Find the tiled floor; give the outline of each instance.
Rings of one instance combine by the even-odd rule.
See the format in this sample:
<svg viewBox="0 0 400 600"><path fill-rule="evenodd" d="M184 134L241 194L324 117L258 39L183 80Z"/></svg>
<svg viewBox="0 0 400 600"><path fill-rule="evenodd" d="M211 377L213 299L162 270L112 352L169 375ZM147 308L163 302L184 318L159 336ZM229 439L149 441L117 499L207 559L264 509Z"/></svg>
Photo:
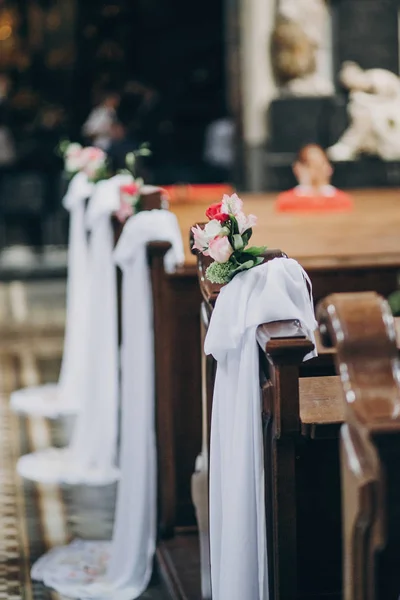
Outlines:
<svg viewBox="0 0 400 600"><path fill-rule="evenodd" d="M41 418L29 419L17 417L10 412L8 405L8 395L15 387L56 380L61 357L65 286L63 282L52 283L48 282L26 284L14 283L0 286L0 599L19 600L60 600L58 595L31 581L29 574L31 564L50 547L68 542L75 537L87 539L110 539L112 529L116 486L101 488L69 487L62 488L51 485L37 485L21 480L15 471L15 463L19 455L53 444L61 446L66 443L73 422L66 420L53 423ZM167 600L169 596L155 575L150 588L141 598L150 600Z"/></svg>

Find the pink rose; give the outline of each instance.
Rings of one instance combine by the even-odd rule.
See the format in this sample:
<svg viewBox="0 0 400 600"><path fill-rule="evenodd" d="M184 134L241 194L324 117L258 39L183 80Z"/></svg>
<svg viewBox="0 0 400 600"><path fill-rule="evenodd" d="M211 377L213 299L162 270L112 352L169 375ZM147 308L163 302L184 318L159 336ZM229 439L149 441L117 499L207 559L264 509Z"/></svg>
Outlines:
<svg viewBox="0 0 400 600"><path fill-rule="evenodd" d="M223 263L228 261L233 252L233 248L230 244L227 235L222 237L217 237L209 242L209 248L208 253L216 262Z"/></svg>

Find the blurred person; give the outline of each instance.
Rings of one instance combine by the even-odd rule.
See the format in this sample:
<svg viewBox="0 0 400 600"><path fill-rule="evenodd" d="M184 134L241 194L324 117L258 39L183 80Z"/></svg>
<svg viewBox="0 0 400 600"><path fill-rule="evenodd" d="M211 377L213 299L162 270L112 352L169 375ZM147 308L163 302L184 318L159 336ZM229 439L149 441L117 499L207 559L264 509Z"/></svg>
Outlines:
<svg viewBox="0 0 400 600"><path fill-rule="evenodd" d="M349 210L352 206L352 201L349 195L331 185L331 180L333 173L333 169L324 150L319 145L309 144L300 149L293 167L293 172L298 182L296 187L288 191L282 192L278 197L276 203L277 210L282 212L324 210Z"/></svg>
<svg viewBox="0 0 400 600"><path fill-rule="evenodd" d="M93 145L107 151L111 142L111 130L116 118L117 110L121 101L120 94L116 91L109 91L104 94L102 102L92 110L82 128L82 132L84 137L88 138Z"/></svg>

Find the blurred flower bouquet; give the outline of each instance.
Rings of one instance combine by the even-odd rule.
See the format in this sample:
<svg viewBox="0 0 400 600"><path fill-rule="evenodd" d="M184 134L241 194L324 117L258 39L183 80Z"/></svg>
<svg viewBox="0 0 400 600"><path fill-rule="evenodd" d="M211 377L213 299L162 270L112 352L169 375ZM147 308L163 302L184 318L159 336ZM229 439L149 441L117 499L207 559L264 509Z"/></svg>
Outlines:
<svg viewBox="0 0 400 600"><path fill-rule="evenodd" d="M206 276L212 283L223 284L227 283L237 274L243 271L248 270L262 263L263 259L262 255L267 247L246 247L252 235L252 228L256 225L257 217L253 215L246 216L243 211L243 201L235 194L230 196L224 194L222 202L210 206L205 213L209 220L203 229L198 225L192 228L194 239L194 247L206 256L210 256L215 261L207 268Z"/></svg>
<svg viewBox="0 0 400 600"><path fill-rule="evenodd" d="M136 150L127 154L125 160L127 168L119 172L120 175L126 175L131 178L131 182L120 186L120 208L115 214L116 218L122 223L126 221L131 216L141 210L140 204L141 190L144 184L143 178L137 177L137 159L142 156L150 156L151 152L148 144L144 143Z"/></svg>
<svg viewBox="0 0 400 600"><path fill-rule="evenodd" d="M125 184L120 186L120 206L118 210L114 213L116 218L119 222L124 223L129 217L133 215L135 206L138 202L140 195L140 186L133 181L131 183Z"/></svg>
<svg viewBox="0 0 400 600"><path fill-rule="evenodd" d="M59 152L64 159L64 170L70 178L79 172L85 172L91 182L95 183L102 180L107 179L112 175L108 165L107 155L101 149L94 147L83 147L78 143L71 143L67 141L62 141L59 147Z"/></svg>

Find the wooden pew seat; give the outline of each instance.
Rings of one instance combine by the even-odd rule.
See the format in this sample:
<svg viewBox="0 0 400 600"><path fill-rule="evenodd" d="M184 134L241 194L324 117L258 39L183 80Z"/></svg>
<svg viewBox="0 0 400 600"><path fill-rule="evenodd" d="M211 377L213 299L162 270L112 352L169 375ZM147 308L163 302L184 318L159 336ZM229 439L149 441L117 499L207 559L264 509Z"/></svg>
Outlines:
<svg viewBox="0 0 400 600"><path fill-rule="evenodd" d="M302 434L313 439L331 437L337 437L340 426L343 422L344 418L343 395L340 379L338 376L328 376L326 377L305 377L299 379L300 407L300 415Z"/></svg>

